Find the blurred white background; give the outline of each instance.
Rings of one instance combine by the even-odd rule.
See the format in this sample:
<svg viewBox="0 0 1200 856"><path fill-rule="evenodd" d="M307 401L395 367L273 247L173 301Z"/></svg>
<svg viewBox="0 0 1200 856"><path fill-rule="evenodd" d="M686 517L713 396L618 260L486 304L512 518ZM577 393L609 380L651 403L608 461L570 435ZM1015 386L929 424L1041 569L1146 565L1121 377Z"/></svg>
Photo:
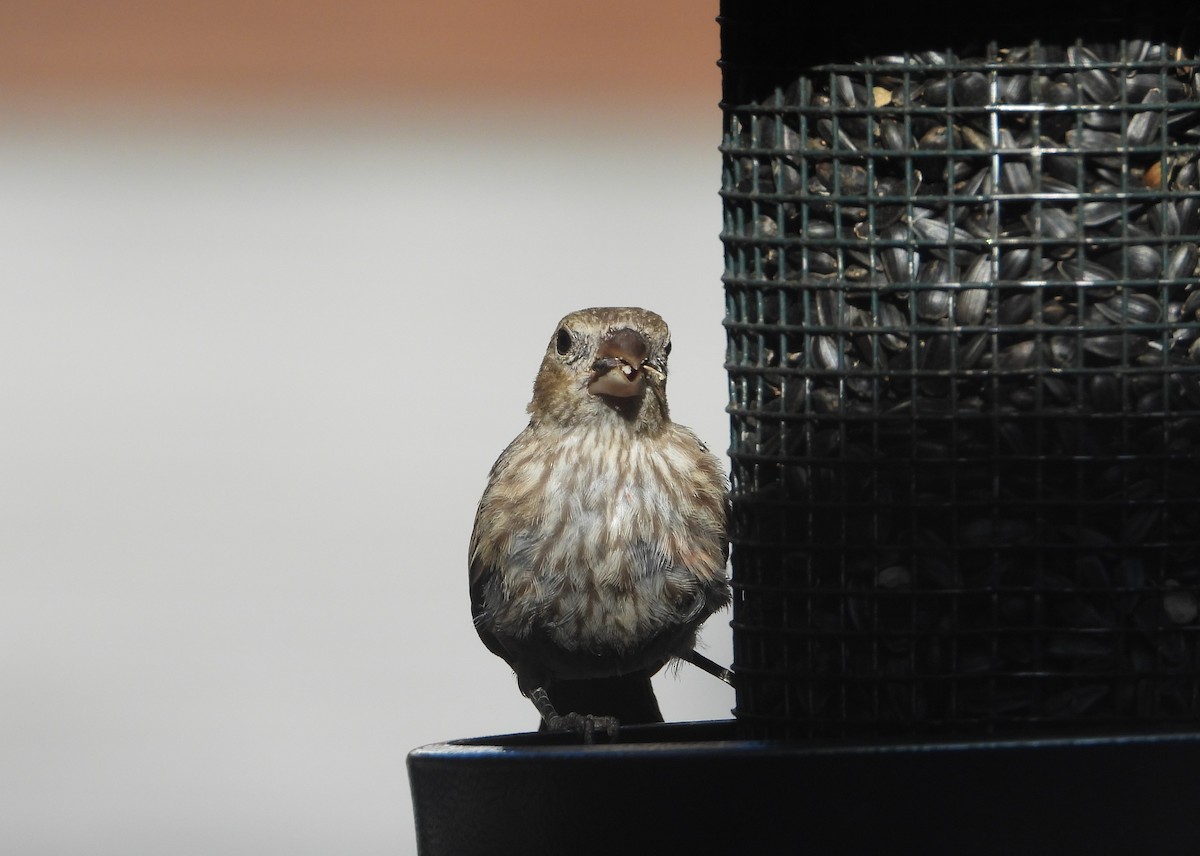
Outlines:
<svg viewBox="0 0 1200 856"><path fill-rule="evenodd" d="M526 77L499 62L453 90L393 91L389 79L300 95L269 80L247 98L170 75L169 49L109 77L83 69L0 66L4 117L0 130L0 593L0 852L19 854L390 854L415 852L405 753L422 743L532 729L537 719L505 664L485 650L471 628L466 589L466 542L489 465L521 426L539 357L561 314L586 305L640 305L659 311L673 327L672 413L720 453L728 446L723 357L715 4L672 3L663 13L693 17L658 89L643 74L599 100L579 95L598 83L548 58L558 92L507 100L468 85L491 74L509 94ZM733 691L687 666L656 681L664 712L672 720L728 718ZM566 3L552 41L598 49L610 69L656 30L628 20L606 35ZM731 646L727 612L709 621L707 654L727 664ZM540 80L536 49L520 52Z"/></svg>

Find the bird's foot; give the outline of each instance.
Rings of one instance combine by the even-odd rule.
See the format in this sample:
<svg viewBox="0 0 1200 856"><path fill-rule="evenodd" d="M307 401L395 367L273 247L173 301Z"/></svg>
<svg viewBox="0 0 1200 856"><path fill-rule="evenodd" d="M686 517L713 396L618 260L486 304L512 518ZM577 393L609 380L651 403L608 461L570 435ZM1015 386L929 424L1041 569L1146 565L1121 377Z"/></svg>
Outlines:
<svg viewBox="0 0 1200 856"><path fill-rule="evenodd" d="M557 712L543 687L537 687L528 696L537 708L548 731L571 732L581 735L585 744L593 744L598 730L605 733L613 740L617 738L619 730L619 722L617 718L603 715L581 714L574 712L562 715Z"/></svg>
<svg viewBox="0 0 1200 856"><path fill-rule="evenodd" d="M564 715L554 714L545 718L546 725L549 731L566 731L576 733L581 735L585 744L593 744L597 731L606 733L611 740L615 740L619 733L619 722L617 718L609 716L576 713L571 712Z"/></svg>

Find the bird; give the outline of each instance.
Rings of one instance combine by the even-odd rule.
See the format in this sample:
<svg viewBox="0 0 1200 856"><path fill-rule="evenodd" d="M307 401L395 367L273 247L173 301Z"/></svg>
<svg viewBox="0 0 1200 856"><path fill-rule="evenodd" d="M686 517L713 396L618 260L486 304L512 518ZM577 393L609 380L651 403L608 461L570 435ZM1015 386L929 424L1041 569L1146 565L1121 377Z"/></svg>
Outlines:
<svg viewBox="0 0 1200 856"><path fill-rule="evenodd" d="M591 743L598 732L616 736L621 725L664 721L649 678L676 657L706 667L714 665L695 650L698 629L709 616L729 605L732 593L725 569L728 556L728 483L719 461L691 430L670 420L666 392L671 331L659 314L637 307L599 307L574 311L558 321L534 381L528 424L495 461L479 504L469 544L469 584L474 627L484 644L513 668L520 691L533 702L541 718L539 730L575 732Z"/></svg>

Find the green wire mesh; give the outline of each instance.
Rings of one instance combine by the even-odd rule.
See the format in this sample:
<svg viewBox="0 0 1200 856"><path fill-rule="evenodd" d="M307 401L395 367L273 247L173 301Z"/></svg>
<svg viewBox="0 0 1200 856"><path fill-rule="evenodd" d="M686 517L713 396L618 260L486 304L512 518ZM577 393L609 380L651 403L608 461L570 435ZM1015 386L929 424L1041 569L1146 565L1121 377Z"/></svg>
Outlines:
<svg viewBox="0 0 1200 856"><path fill-rule="evenodd" d="M1121 19L1092 18L1086 37L1000 41L950 48L888 49L886 32L868 55L804 66L812 54L781 37L801 20L786 4L726 2L722 7L725 135L722 150L729 381L731 390L735 666L740 678L736 715L747 737L1003 732L1122 723L1200 721L1200 55L1173 17L1162 38L1124 38Z"/></svg>

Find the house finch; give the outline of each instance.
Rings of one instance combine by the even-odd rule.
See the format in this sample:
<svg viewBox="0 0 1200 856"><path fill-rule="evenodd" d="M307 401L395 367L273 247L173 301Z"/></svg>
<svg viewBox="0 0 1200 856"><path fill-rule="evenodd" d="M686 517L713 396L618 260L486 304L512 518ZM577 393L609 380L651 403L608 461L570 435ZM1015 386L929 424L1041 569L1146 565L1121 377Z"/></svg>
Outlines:
<svg viewBox="0 0 1200 856"><path fill-rule="evenodd" d="M718 461L690 430L670 421L665 392L670 341L668 327L657 314L638 308L590 308L565 316L552 336L534 384L529 423L495 462L477 512L470 545L470 588L475 627L484 643L514 669L521 692L534 702L548 730L579 730L588 741L596 728L615 734L618 723L662 722L649 678L674 657L704 661L693 650L698 626L731 599L726 575L726 482Z"/></svg>

